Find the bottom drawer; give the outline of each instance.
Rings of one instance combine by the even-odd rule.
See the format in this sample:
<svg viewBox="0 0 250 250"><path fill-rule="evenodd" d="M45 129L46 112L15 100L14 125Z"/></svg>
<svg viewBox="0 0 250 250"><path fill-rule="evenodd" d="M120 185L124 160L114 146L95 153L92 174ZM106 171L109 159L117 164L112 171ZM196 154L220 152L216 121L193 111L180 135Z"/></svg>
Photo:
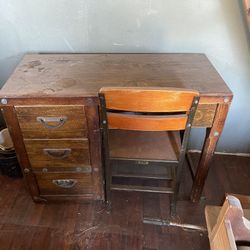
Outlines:
<svg viewBox="0 0 250 250"><path fill-rule="evenodd" d="M66 173L37 173L36 176L38 184L40 191L40 195L71 195L92 194L93 192L93 186L92 177L90 174Z"/></svg>

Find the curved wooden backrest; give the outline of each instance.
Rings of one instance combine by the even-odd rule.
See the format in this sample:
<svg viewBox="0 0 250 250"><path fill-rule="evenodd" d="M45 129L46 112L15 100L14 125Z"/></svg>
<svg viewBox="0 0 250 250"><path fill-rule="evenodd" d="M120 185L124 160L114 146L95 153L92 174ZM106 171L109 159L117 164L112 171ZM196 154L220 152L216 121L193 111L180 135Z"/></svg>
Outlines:
<svg viewBox="0 0 250 250"><path fill-rule="evenodd" d="M191 106L194 97L199 96L199 92L192 90L172 88L159 88L123 87L104 87L99 91L105 95L106 109L127 111L136 112L184 112L189 110Z"/></svg>
<svg viewBox="0 0 250 250"><path fill-rule="evenodd" d="M190 109L194 98L200 94L197 91L191 90L171 88L140 88L114 87L105 87L100 90L100 95L105 100L107 113L106 114L108 122L108 128L113 129L135 130L146 131L153 131L184 130L188 119L188 112ZM124 111L118 113L113 111ZM137 113L141 111L141 115Z"/></svg>
<svg viewBox="0 0 250 250"><path fill-rule="evenodd" d="M187 116L186 114L180 115L170 115L166 116L162 115L158 116L142 115L124 114L107 112L108 125L109 129L121 129L126 130L149 131L165 131L180 130L184 130L186 125L187 120Z"/></svg>

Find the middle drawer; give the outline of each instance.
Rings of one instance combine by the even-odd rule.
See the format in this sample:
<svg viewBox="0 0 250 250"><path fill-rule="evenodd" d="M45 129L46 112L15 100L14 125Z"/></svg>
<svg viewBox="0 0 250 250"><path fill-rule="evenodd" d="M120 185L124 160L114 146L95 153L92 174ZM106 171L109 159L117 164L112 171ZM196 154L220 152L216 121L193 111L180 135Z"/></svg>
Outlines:
<svg viewBox="0 0 250 250"><path fill-rule="evenodd" d="M69 140L61 139L60 140L54 139L49 140L33 139L25 139L24 141L27 153L29 157L30 162L33 169L39 171L49 168L50 171L56 171L67 170L83 172L91 172L89 152L89 146L88 139L85 138L81 139L73 139Z"/></svg>

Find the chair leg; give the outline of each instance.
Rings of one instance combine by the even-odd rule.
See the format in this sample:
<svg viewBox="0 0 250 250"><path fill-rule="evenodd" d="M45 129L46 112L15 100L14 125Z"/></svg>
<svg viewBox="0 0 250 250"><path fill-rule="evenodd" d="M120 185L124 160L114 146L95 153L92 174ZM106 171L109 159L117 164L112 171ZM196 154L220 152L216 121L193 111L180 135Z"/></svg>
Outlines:
<svg viewBox="0 0 250 250"><path fill-rule="evenodd" d="M170 200L170 217L175 217L176 215L176 194L175 193L171 195Z"/></svg>
<svg viewBox="0 0 250 250"><path fill-rule="evenodd" d="M170 213L171 217L174 217L176 214L176 208L177 200L179 192L180 184L181 179L183 170L184 160L182 159L179 163L179 164L176 170L174 177L174 192L171 196L170 209ZM183 154L182 158L184 156Z"/></svg>
<svg viewBox="0 0 250 250"><path fill-rule="evenodd" d="M111 206L111 186L112 178L110 174L110 166L108 166L106 167L105 176L106 180L105 185L105 195L106 195L105 199L107 204Z"/></svg>
<svg viewBox="0 0 250 250"><path fill-rule="evenodd" d="M107 184L106 186L106 203L110 205L111 205L111 193L110 186L109 188Z"/></svg>

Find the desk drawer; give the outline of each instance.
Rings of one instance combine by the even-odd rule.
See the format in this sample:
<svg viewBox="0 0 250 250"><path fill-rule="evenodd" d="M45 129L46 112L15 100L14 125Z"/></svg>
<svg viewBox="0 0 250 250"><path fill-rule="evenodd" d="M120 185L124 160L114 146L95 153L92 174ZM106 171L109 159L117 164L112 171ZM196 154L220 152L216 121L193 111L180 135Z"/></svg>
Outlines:
<svg viewBox="0 0 250 250"><path fill-rule="evenodd" d="M84 110L84 106L70 105L54 105L50 106L16 106L15 108L21 130L24 138L80 138L87 137L87 126L85 114Z"/></svg>
<svg viewBox="0 0 250 250"><path fill-rule="evenodd" d="M88 169L91 173L89 150L89 144L88 139L75 139L67 140L63 139L59 140L53 139L48 140L34 139L25 139L24 141L26 150L32 167L35 170L40 170L48 168L53 171L60 171L64 169L66 170L77 171L81 172Z"/></svg>
<svg viewBox="0 0 250 250"><path fill-rule="evenodd" d="M42 174L36 174L36 177L40 192L41 195L70 195L89 194L93 193L93 190L92 177L90 174L58 173L49 173L45 174L41 173Z"/></svg>

